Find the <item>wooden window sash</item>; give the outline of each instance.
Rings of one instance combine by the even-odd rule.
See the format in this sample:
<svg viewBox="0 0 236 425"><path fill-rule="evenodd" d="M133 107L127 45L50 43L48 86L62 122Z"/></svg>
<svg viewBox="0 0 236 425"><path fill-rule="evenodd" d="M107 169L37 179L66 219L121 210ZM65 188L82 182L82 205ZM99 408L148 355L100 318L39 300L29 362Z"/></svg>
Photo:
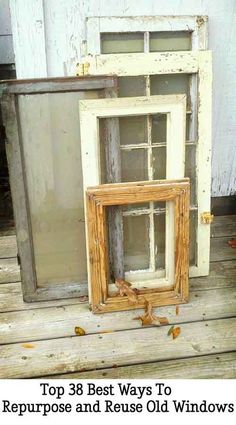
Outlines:
<svg viewBox="0 0 236 425"><path fill-rule="evenodd" d="M189 179L170 181L166 180L151 182L144 182L101 185L97 187L89 187L86 192L89 253L91 280L91 308L94 313L100 313L133 309L144 307L147 300L154 306L158 306L178 304L187 302L189 290L188 287L189 247ZM108 255L108 245L106 223L106 208L110 206L134 204L138 201L136 200L145 202L166 201L174 203L175 234L172 255L175 259L175 267L174 274L171 278L170 286L152 287L148 289L142 288L138 290L138 302L134 304L130 303L128 297L110 294L109 280Z"/></svg>
<svg viewBox="0 0 236 425"><path fill-rule="evenodd" d="M196 131L196 124L198 121L198 126L197 130L198 136L197 140L191 142L187 142L186 145L196 145L196 168L197 172L196 177L197 205L192 205L190 209L195 210L198 206L197 247L197 264L190 267L190 277L209 275L210 238L210 225L202 222L201 217L202 213L210 211L211 166L211 122L212 100L212 59L210 51L195 51L174 52L121 54L107 54L87 57L88 71L90 75L100 75L107 73L111 75L115 74L119 77L134 76L146 76L162 74L174 74L183 73L192 74L193 78L193 83L190 90L192 97L191 105L193 116L191 130L195 135Z"/></svg>
<svg viewBox="0 0 236 425"><path fill-rule="evenodd" d="M25 80L14 80L3 82L0 86L0 90L1 94L0 98L3 115L3 121L6 132L6 147L9 170L15 220L18 251L20 262L23 297L26 302L56 299L77 297L81 295L87 295L87 287L79 282L70 284L66 283L42 287L38 287L37 280L34 256L34 249L31 224L29 201L27 192L26 173L24 164L23 143L21 135L18 102L18 95L25 95L51 93L72 92L88 90L98 90L105 96L112 96L116 90L117 84L116 77L81 77L49 78Z"/></svg>
<svg viewBox="0 0 236 425"><path fill-rule="evenodd" d="M81 138L83 139L82 148L83 181L85 189L90 186L98 186L101 182L100 151L100 145L98 123L98 118L109 118L108 122L112 119L122 116L143 115L159 113L166 113L168 117L167 146L169 160L167 162L166 173L167 179L175 179L184 176L185 136L186 95L171 95L169 96L158 96L130 98L120 98L83 101L79 101ZM171 205L167 203L166 226L166 272L171 276L174 272L174 268L172 256L173 236L173 223L174 217ZM125 273L126 278L135 277L137 281L144 278L148 279L148 271L140 273ZM153 273L150 273L150 279L155 279L160 272ZM173 153L178 146L179 155L177 160ZM116 257L119 258L123 255L120 250ZM122 240L117 243L116 239L116 245L123 245ZM91 280L89 274L89 282Z"/></svg>

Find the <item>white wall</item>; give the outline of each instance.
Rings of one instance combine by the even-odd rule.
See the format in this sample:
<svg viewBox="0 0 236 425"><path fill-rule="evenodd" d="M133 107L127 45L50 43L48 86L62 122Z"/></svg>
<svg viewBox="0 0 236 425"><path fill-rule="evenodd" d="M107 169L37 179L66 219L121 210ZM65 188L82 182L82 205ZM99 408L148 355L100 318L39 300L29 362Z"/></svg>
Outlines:
<svg viewBox="0 0 236 425"><path fill-rule="evenodd" d="M7 64L14 63L14 57L13 44L11 26L10 11L9 4L9 0L0 0L0 64Z"/></svg>
<svg viewBox="0 0 236 425"><path fill-rule="evenodd" d="M220 196L234 194L236 190L236 67L236 0L82 0L10 0L17 74L19 78L51 76L74 75L76 64L83 53L83 42L86 38L86 16L93 16L174 15L209 15L209 48L213 50L213 91L214 95L213 104L213 145L212 168L212 196Z"/></svg>

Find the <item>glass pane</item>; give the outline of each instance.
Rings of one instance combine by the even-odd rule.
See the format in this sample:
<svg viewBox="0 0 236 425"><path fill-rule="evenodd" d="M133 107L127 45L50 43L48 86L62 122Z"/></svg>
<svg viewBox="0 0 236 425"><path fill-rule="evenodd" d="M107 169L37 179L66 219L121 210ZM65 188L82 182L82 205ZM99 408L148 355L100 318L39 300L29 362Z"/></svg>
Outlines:
<svg viewBox="0 0 236 425"><path fill-rule="evenodd" d="M144 34L140 32L134 33L128 32L130 33L101 33L101 54L118 53L135 53L144 51Z"/></svg>
<svg viewBox="0 0 236 425"><path fill-rule="evenodd" d="M189 177L190 179L190 204L192 205L196 205L197 200L196 199L196 146L194 145L186 145L185 164L185 177Z"/></svg>
<svg viewBox="0 0 236 425"><path fill-rule="evenodd" d="M153 148L152 151L152 155L153 173L153 178L154 180L165 179L166 177L166 147L161 147L157 148Z"/></svg>
<svg viewBox="0 0 236 425"><path fill-rule="evenodd" d="M152 143L166 143L167 123L167 115L165 114L157 114L152 116Z"/></svg>
<svg viewBox="0 0 236 425"><path fill-rule="evenodd" d="M125 150L121 151L121 170L122 182L143 181L148 180L148 173L147 154L147 150L143 149L133 149L131 150Z"/></svg>
<svg viewBox="0 0 236 425"><path fill-rule="evenodd" d="M123 217L124 241L124 255L125 271L138 270L143 270L149 268L149 215L142 215L140 216L133 216Z"/></svg>
<svg viewBox="0 0 236 425"><path fill-rule="evenodd" d="M190 105L190 93L189 89L190 85L190 78L189 74L167 74L163 75L154 75L150 76L151 91L151 95L155 95L178 94L182 94L182 93L187 95L187 100L188 108Z"/></svg>
<svg viewBox="0 0 236 425"><path fill-rule="evenodd" d="M38 285L43 286L50 284L80 282L86 282L87 278L85 233L82 172L80 142L80 131L78 113L78 103L80 99L97 98L97 92L63 93L32 95L19 95L19 107L27 183L36 269Z"/></svg>
<svg viewBox="0 0 236 425"><path fill-rule="evenodd" d="M166 231L165 227L166 227L165 213L161 213L163 214L154 214L154 222L155 242L155 263L156 269L164 269L165 267L165 235Z"/></svg>
<svg viewBox="0 0 236 425"><path fill-rule="evenodd" d="M196 265L197 263L197 232L198 220L197 216L198 214L196 210L192 211L190 211L190 240L189 257L190 265Z"/></svg>
<svg viewBox="0 0 236 425"><path fill-rule="evenodd" d="M124 145L131 144L147 143L147 120L145 116L134 116L130 117L125 117L119 118L120 136L120 144Z"/></svg>
<svg viewBox="0 0 236 425"><path fill-rule="evenodd" d="M131 204L123 206L123 212L128 212L126 211L134 210L149 209L150 205L149 203L134 203L136 204Z"/></svg>
<svg viewBox="0 0 236 425"><path fill-rule="evenodd" d="M118 80L118 89L119 97L127 97L142 96L146 95L146 90L145 77L137 77L133 76L135 77L119 77Z"/></svg>
<svg viewBox="0 0 236 425"><path fill-rule="evenodd" d="M150 52L165 51L178 51L191 50L191 32L183 31L172 31L168 32L154 32L150 33Z"/></svg>

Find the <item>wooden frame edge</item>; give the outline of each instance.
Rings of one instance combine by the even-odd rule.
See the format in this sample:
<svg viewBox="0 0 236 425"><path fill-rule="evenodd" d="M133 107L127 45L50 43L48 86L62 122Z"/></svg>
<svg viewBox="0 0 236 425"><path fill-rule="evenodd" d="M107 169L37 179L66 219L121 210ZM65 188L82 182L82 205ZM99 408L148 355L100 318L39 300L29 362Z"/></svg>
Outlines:
<svg viewBox="0 0 236 425"><path fill-rule="evenodd" d="M89 256L91 287L91 308L94 313L100 313L140 308L145 306L146 300L151 302L153 306L159 306L184 303L188 301L188 292L189 246L189 194L190 190L189 179L167 181L169 180L165 180L153 182L145 182L104 185L88 188L86 193L87 213L87 225L89 252ZM106 231L106 207L111 206L136 203L141 201L147 202L156 201L175 201L175 281L173 284L173 290L161 290L157 288L157 291L149 290L140 291L137 304L131 306L127 297L115 296L108 296L108 242Z"/></svg>

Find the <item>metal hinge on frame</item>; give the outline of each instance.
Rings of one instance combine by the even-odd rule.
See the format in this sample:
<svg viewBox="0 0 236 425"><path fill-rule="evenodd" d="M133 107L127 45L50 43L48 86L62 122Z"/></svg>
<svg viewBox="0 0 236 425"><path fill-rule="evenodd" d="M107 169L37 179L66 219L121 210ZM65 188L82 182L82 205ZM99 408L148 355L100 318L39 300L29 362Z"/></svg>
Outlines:
<svg viewBox="0 0 236 425"><path fill-rule="evenodd" d="M19 254L17 252L17 260L18 266L21 266L21 259Z"/></svg>
<svg viewBox="0 0 236 425"><path fill-rule="evenodd" d="M89 70L90 64L87 62L83 62L85 63L77 63L76 68L76 76L84 76L89 75Z"/></svg>
<svg viewBox="0 0 236 425"><path fill-rule="evenodd" d="M214 215L210 213L212 212L203 212L201 215L201 223L204 224L211 224L213 222L214 216Z"/></svg>

